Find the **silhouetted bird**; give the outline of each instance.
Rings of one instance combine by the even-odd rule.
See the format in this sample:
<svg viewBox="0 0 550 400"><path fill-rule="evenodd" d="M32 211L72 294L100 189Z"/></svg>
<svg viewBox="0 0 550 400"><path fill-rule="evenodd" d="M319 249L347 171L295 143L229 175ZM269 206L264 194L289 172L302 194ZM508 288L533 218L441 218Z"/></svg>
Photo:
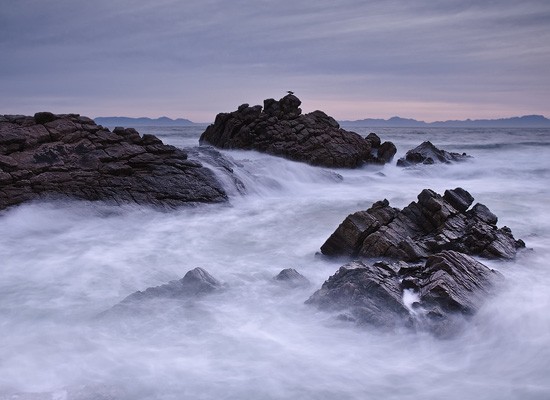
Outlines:
<svg viewBox="0 0 550 400"><path fill-rule="evenodd" d="M290 95L293 95L295 93L292 91L288 91L286 92Z"/></svg>

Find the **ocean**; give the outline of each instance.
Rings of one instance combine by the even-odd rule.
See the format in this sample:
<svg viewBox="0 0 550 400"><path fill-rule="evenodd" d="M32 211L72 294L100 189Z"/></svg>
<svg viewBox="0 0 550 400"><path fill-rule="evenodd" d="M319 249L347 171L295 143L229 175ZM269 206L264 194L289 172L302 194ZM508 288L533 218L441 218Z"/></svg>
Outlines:
<svg viewBox="0 0 550 400"><path fill-rule="evenodd" d="M31 203L0 212L0 399L36 400L41 399L375 399L550 399L550 129L525 129L375 128L356 126L346 128L365 135L373 131L399 148L392 165L368 166L353 170L335 170L310 166L254 152L223 151L234 163L234 172L245 185L245 192L228 184L229 204L203 205L166 211L135 205L116 206L84 201ZM382 332L348 324L303 303L345 262L318 257L319 248L346 216L385 198L395 207L405 207L426 187L440 193L458 187L464 188L499 217L498 225L510 227L515 237L523 239L528 247L513 261L481 261L505 275L507 285L472 318L466 330L454 338L441 340L427 334L408 332ZM97 316L134 292L178 279L194 267L202 267L228 286L224 292L189 302L168 302L146 314L107 320ZM440 148L474 156L465 163L399 168L394 161L427 139ZM204 127L139 128L140 133L154 133L166 143L185 148L196 146ZM310 287L291 289L274 284L272 277L285 268L295 268L312 282Z"/></svg>

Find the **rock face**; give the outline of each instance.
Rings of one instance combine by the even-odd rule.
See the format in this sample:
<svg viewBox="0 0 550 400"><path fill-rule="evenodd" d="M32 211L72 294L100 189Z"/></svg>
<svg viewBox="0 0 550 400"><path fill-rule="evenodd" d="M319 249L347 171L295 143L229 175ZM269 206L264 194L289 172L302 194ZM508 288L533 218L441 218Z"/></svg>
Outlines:
<svg viewBox="0 0 550 400"><path fill-rule="evenodd" d="M263 109L259 105L251 107L247 104L241 105L238 110L230 113L221 113L217 115L214 124L210 125L201 136L200 141L220 148L254 150L318 166L344 168L355 168L366 162L377 163L388 162L393 156L395 147L392 143L374 144L369 139L365 139L356 133L341 129L336 121L321 111L316 111L303 115L299 107L301 102L296 96L289 94L278 101L271 99L265 100Z"/></svg>
<svg viewBox="0 0 550 400"><path fill-rule="evenodd" d="M60 115L43 112L32 117L20 116L0 116L0 209L35 199L66 196L80 199L113 201L119 203L132 202L172 207L191 202L224 202L227 197L221 185L210 171L197 162L188 160L185 152L172 146L165 145L153 135L141 135L133 129L115 128L112 132L94 123L91 119L74 114Z"/></svg>
<svg viewBox="0 0 550 400"><path fill-rule="evenodd" d="M407 327L430 331L438 335L445 336L454 334L464 318L474 315L503 279L502 275L480 263L471 257L454 251L444 251L428 257L425 264L412 265L402 262L391 264L384 262L367 265L361 262L353 262L342 267L322 285L321 289L314 293L306 302L316 306L322 310L344 313L344 318L360 323L388 329Z"/></svg>
<svg viewBox="0 0 550 400"><path fill-rule="evenodd" d="M386 257L398 260L411 261L420 260L443 250L455 250L466 254L475 255L493 259L513 259L518 249L525 246L524 242L513 237L511 230L507 227L497 228L497 218L485 205L478 203L468 210L474 199L468 192L460 188L445 191L443 197L429 189L423 190L418 196L418 201L410 204L402 210L390 206L387 200L376 202L370 209L349 215L323 245L321 249L322 253L329 256L366 257Z"/></svg>
<svg viewBox="0 0 550 400"><path fill-rule="evenodd" d="M415 148L408 151L407 152L405 157L398 160L396 165L404 167L419 164L451 163L454 162L463 161L471 157L464 153L459 153L449 152L439 149L433 145L430 141L426 141Z"/></svg>

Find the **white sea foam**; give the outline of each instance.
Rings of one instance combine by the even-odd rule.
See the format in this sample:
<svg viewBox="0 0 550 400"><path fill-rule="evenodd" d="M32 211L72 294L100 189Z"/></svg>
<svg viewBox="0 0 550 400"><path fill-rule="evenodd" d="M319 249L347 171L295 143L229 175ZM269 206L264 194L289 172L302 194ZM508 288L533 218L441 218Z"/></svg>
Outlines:
<svg viewBox="0 0 550 400"><path fill-rule="evenodd" d="M229 205L211 205L165 212L137 206L112 207L98 203L81 202L28 204L0 213L0 400L18 393L21 399L93 399L287 399L346 399L369 398L406 399L550 399L550 273L550 216L547 211L550 198L550 140L548 131L428 130L423 135L407 135L405 130L384 130L380 135L395 141L401 153L425 140L451 151L466 151L475 157L469 162L450 166L403 169L392 166L330 171L252 152L226 152L243 166L235 170L250 189L248 195L233 195ZM507 225L531 247L512 262L485 262L507 276L507 287L475 316L463 334L451 340L437 340L426 334L381 334L366 328L354 328L302 303L343 263L315 257L315 253L345 216L386 197L396 207L406 206L424 187L439 191L462 186L499 216L499 225ZM127 319L103 320L95 317L133 292L181 278L188 270L200 266L228 285L227 291L189 303L168 302L146 314ZM297 269L313 283L309 288L289 289L272 283L272 277L288 266ZM182 139L172 131L161 137L176 144ZM178 132L197 140L197 131Z"/></svg>

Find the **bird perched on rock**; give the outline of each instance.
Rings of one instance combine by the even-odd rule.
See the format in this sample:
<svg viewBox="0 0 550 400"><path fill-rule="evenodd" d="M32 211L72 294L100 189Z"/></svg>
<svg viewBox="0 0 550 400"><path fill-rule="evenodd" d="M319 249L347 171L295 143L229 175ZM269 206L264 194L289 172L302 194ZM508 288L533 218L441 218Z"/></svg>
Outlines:
<svg viewBox="0 0 550 400"><path fill-rule="evenodd" d="M295 93L292 91L288 91L286 92L290 95L293 95Z"/></svg>

